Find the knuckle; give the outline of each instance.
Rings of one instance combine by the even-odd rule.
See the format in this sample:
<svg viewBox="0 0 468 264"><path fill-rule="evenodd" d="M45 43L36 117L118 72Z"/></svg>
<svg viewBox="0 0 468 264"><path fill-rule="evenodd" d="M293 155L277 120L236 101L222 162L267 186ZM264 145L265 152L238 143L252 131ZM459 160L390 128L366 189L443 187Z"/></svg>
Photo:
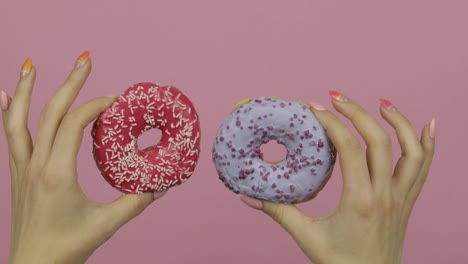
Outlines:
<svg viewBox="0 0 468 264"><path fill-rule="evenodd" d="M57 111L58 107L54 103L50 102L48 102L42 110L40 115L41 119L42 120L46 120L52 117Z"/></svg>
<svg viewBox="0 0 468 264"><path fill-rule="evenodd" d="M41 183L45 188L49 190L53 190L57 189L60 185L61 182L60 182L59 178L49 174L46 174L41 177Z"/></svg>
<svg viewBox="0 0 468 264"><path fill-rule="evenodd" d="M62 124L66 126L67 127L72 127L76 126L79 122L78 123L78 119L75 113L73 112L66 114L62 120Z"/></svg>
<svg viewBox="0 0 468 264"><path fill-rule="evenodd" d="M425 147L424 151L428 157L433 157L435 152L435 147L433 146L429 147Z"/></svg>
<svg viewBox="0 0 468 264"><path fill-rule="evenodd" d="M349 134L341 137L341 142L343 145L343 146L351 148L361 148L361 146L358 140L353 135Z"/></svg>
<svg viewBox="0 0 468 264"><path fill-rule="evenodd" d="M416 148L416 149L409 153L407 156L408 161L413 162L411 163L421 164L423 163L425 156L423 150L419 148Z"/></svg>
<svg viewBox="0 0 468 264"><path fill-rule="evenodd" d="M350 118L353 122L358 122L362 120L365 116L367 114L366 111L361 108L361 107L354 103L352 103L351 102L350 107L348 110L348 114Z"/></svg>
<svg viewBox="0 0 468 264"><path fill-rule="evenodd" d="M386 196L382 197L381 198L380 203L382 206L382 207L386 213L394 212L396 207L397 207L397 203L396 203L391 195Z"/></svg>
<svg viewBox="0 0 468 264"><path fill-rule="evenodd" d="M273 220L279 224L282 225L284 221L284 214L285 214L284 210L282 206L275 206L271 212L270 215Z"/></svg>
<svg viewBox="0 0 468 264"><path fill-rule="evenodd" d="M10 136L16 135L19 133L21 133L25 129L23 125L22 125L17 122L7 122L5 125L5 131L7 135L12 135Z"/></svg>
<svg viewBox="0 0 468 264"><path fill-rule="evenodd" d="M144 199L135 199L135 200L132 204L132 208L131 208L133 216L135 217L139 215L143 212L146 207L146 203L142 200Z"/></svg>
<svg viewBox="0 0 468 264"><path fill-rule="evenodd" d="M421 192L424 185L427 179L427 175L428 174L424 175L423 176L418 178L415 183L413 187L418 194Z"/></svg>
<svg viewBox="0 0 468 264"><path fill-rule="evenodd" d="M60 174L57 170L52 168L54 166L46 166L43 170L40 179L40 184L44 187L49 190L54 190L58 188L62 183L63 181L61 176L60 178Z"/></svg>
<svg viewBox="0 0 468 264"><path fill-rule="evenodd" d="M73 73L69 75L66 81L61 85L61 89L66 89L73 88L80 84L83 80L83 74L80 72L73 72Z"/></svg>
<svg viewBox="0 0 468 264"><path fill-rule="evenodd" d="M391 147L391 139L389 135L387 133L383 132L378 132L380 133L375 133L371 139L371 144L373 144L387 148Z"/></svg>
<svg viewBox="0 0 468 264"><path fill-rule="evenodd" d="M355 206L356 213L361 217L364 218L370 218L375 212L376 206L377 208L377 203L374 196L369 192L364 192L366 193L361 193L360 197Z"/></svg>
<svg viewBox="0 0 468 264"><path fill-rule="evenodd" d="M97 230L99 230L103 233L105 237L111 237L116 231L114 225L108 223L112 223L115 220L114 217L101 213L97 213L95 214L94 214L91 220L95 223Z"/></svg>

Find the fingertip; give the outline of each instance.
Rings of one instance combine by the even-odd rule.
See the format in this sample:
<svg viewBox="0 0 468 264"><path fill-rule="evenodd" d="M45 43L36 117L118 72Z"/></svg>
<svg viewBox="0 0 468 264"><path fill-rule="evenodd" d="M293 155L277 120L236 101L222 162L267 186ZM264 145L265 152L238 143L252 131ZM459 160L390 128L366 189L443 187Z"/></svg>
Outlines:
<svg viewBox="0 0 468 264"><path fill-rule="evenodd" d="M101 97L102 101L103 99L107 105L110 105L113 104L116 100L117 102L118 96L104 96L106 97Z"/></svg>
<svg viewBox="0 0 468 264"><path fill-rule="evenodd" d="M310 110L313 114L322 127L323 126L326 131L327 129L334 116L333 112L328 111L326 107L319 103L313 102L309 102Z"/></svg>
<svg viewBox="0 0 468 264"><path fill-rule="evenodd" d="M429 129L429 137L433 140L435 140L436 134L436 119L434 118L432 118L431 122L430 120Z"/></svg>
<svg viewBox="0 0 468 264"><path fill-rule="evenodd" d="M98 115L103 112L107 109L112 106L113 103L115 103L118 97L108 96L102 96L104 97L100 97L93 99L84 105L82 106L89 107L95 107L98 112Z"/></svg>
<svg viewBox="0 0 468 264"><path fill-rule="evenodd" d="M10 102L9 97L6 92L2 90L0 93L0 105L3 112L6 112L8 110Z"/></svg>
<svg viewBox="0 0 468 264"><path fill-rule="evenodd" d="M155 201L154 196L155 195L151 192L147 192L149 193L137 194L139 198L139 199L143 200L144 208L140 211L142 211L154 201Z"/></svg>
<svg viewBox="0 0 468 264"><path fill-rule="evenodd" d="M152 192L140 194L125 194L121 196L109 204L106 205L108 212L111 217L112 223L109 224L116 230L140 214L154 201Z"/></svg>
<svg viewBox="0 0 468 264"><path fill-rule="evenodd" d="M126 212L129 213L134 217L141 213L142 212L154 201L154 197L152 192L145 192L147 193L137 194L126 194L123 196L123 200L127 200L128 203L122 206L129 211Z"/></svg>
<svg viewBox="0 0 468 264"><path fill-rule="evenodd" d="M153 192L153 197L154 201L159 199L165 195L168 191L168 189L165 189L167 190L157 192Z"/></svg>
<svg viewBox="0 0 468 264"><path fill-rule="evenodd" d="M393 103L386 99L382 98L379 99L381 108L383 111L387 111L391 113L394 113L398 111L396 107L395 107Z"/></svg>
<svg viewBox="0 0 468 264"><path fill-rule="evenodd" d="M349 101L349 98L342 93L338 91L332 90L330 90L329 92L329 96L333 99L331 100L334 101L344 103Z"/></svg>
<svg viewBox="0 0 468 264"><path fill-rule="evenodd" d="M273 220L279 224L290 234L296 239L301 236L305 224L308 218L296 205L292 204L279 203L275 202L267 201L263 201L263 212L273 219Z"/></svg>
<svg viewBox="0 0 468 264"><path fill-rule="evenodd" d="M326 109L323 105L315 102L310 102L309 104L313 110L320 111L325 111Z"/></svg>
<svg viewBox="0 0 468 264"><path fill-rule="evenodd" d="M74 66L74 69L79 69L86 66L89 67L91 66L90 52L87 50L86 50L80 54L77 59Z"/></svg>
<svg viewBox="0 0 468 264"><path fill-rule="evenodd" d="M243 203L252 208L258 210L263 210L264 206L262 201L251 197L245 196L241 196L240 199Z"/></svg>
<svg viewBox="0 0 468 264"><path fill-rule="evenodd" d="M425 153L432 155L434 154L435 146L435 128L435 118L433 118L423 129L421 139L421 144Z"/></svg>

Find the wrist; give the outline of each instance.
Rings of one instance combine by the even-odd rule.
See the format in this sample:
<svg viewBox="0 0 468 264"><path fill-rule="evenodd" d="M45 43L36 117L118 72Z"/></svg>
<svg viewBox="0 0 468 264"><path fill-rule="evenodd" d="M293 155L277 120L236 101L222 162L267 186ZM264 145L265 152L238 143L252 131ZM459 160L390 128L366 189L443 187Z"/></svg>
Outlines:
<svg viewBox="0 0 468 264"><path fill-rule="evenodd" d="M52 263L57 264L84 264L88 258L79 258L65 257L51 256L51 254L37 254L30 251L24 254L20 252L17 254L11 253L8 264L28 264L32 263L39 264L48 264Z"/></svg>
<svg viewBox="0 0 468 264"><path fill-rule="evenodd" d="M324 264L378 264L399 264L401 263L400 259L398 259L382 257L371 256L371 257L358 258L354 257L347 257L334 260L336 261L326 262L319 262L317 263Z"/></svg>

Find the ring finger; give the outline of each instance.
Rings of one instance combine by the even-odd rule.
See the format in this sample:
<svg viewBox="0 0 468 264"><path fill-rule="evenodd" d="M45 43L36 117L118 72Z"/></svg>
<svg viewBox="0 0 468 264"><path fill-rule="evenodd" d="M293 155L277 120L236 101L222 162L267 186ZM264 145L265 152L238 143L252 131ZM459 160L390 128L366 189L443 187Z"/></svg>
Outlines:
<svg viewBox="0 0 468 264"><path fill-rule="evenodd" d="M28 127L28 117L31 95L35 80L36 72L31 60L27 59L21 68L20 77L13 98L8 97L5 92L2 92L3 101L2 103L4 127L8 141L10 154L18 167L26 164L29 160L33 149L30 133Z"/></svg>

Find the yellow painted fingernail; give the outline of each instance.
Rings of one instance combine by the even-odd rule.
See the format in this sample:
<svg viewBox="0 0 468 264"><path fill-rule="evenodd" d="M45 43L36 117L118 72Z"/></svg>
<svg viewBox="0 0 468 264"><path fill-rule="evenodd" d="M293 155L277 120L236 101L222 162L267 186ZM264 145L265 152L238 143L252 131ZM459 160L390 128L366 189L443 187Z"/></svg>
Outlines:
<svg viewBox="0 0 468 264"><path fill-rule="evenodd" d="M233 111L242 106L249 103L252 99L251 98L248 98L241 100L238 102L236 104L233 110Z"/></svg>
<svg viewBox="0 0 468 264"><path fill-rule="evenodd" d="M90 56L90 52L87 50L85 51L78 57L76 62L75 65L75 69L80 67L87 63L87 60L88 62Z"/></svg>
<svg viewBox="0 0 468 264"><path fill-rule="evenodd" d="M24 63L21 69L20 74L20 78L25 78L30 74L32 67L32 61L29 57Z"/></svg>

